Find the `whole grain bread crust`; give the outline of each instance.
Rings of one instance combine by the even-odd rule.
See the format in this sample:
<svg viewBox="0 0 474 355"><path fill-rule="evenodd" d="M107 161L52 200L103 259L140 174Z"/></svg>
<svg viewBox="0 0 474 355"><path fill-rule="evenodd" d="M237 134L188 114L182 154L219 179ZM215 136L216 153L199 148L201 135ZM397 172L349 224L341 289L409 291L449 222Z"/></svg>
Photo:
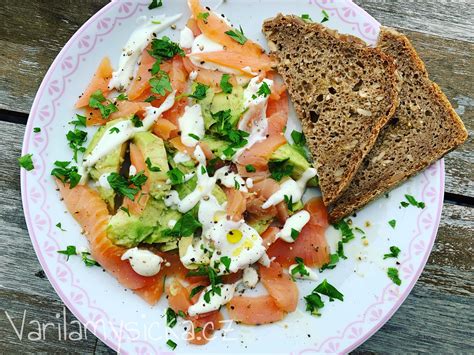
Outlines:
<svg viewBox="0 0 474 355"><path fill-rule="evenodd" d="M414 66L414 71L406 72L407 68L398 67L399 72L406 78L417 75L420 79L420 91L416 92L414 87L406 80L402 85L402 90L400 96L400 106L394 116L394 122L388 125L381 133L374 147L361 166L350 185L341 197L330 206L329 217L332 222L337 221L361 208L375 198L385 193L419 172L464 142L469 137L462 121L439 86L430 80L424 64L407 37L393 29L382 27L379 35L378 46L389 53L401 65L405 59ZM424 115L416 114L411 106L421 94L428 98L427 104L423 107ZM426 124L413 134L409 128L416 125L419 120L430 120L437 123L430 125ZM401 48L403 54L406 58L397 55L391 45ZM405 159L398 153L406 151ZM413 139L408 142L404 140L407 136ZM384 164L377 160L381 156L381 160L388 163ZM433 116L436 112L440 113L439 117ZM431 111L431 115L426 114Z"/></svg>
<svg viewBox="0 0 474 355"><path fill-rule="evenodd" d="M278 64L278 71L283 76L298 115L301 120L304 132L314 159L320 182L324 203L328 205L336 200L349 186L360 165L375 143L379 132L394 114L398 103L398 93L400 85L400 81L392 58L379 49L368 47L365 42L354 36L342 34L316 23L307 24L297 16L284 16L280 14L275 18L266 20L263 26L263 30L267 38L273 57ZM369 124L360 124L362 120L357 121L358 109L355 118L350 117L358 124L368 128L354 127L354 131L364 130L363 136L348 143L347 139L354 137L351 131L334 133L325 121L333 122L330 111L326 114L325 109L332 110L335 104L329 100L330 92L324 93L324 101L319 105L316 101L321 95L320 91L306 103L298 98L311 94L299 86L302 77L304 82L314 81L313 87L324 81L317 78L306 77L308 73L302 73L296 80L288 74L297 64L309 60L296 52L291 60L285 59L282 48L286 45L275 39L288 27L297 28L303 28L303 33L309 34L316 33L333 37L337 41L358 49L355 53L353 61L371 60L371 64L383 70L383 77L379 78L376 84L384 85L383 101L378 105L373 96L363 102L370 105L371 109L377 106L383 107L383 113L379 114ZM331 136L341 135L341 139L334 148L326 149L325 143ZM348 59L348 63L340 63L342 70L352 70ZM337 69L332 72L328 70L325 75L336 75ZM313 56L319 56L319 52L312 52ZM359 112L370 112L365 108ZM316 123L313 117L318 116ZM354 105L361 104L355 101Z"/></svg>

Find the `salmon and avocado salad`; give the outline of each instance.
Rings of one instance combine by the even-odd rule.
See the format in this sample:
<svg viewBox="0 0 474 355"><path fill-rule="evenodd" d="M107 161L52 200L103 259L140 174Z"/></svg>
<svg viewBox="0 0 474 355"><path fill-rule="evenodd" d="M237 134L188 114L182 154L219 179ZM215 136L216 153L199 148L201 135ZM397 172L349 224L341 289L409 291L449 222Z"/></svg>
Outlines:
<svg viewBox="0 0 474 355"><path fill-rule="evenodd" d="M183 29L174 25L183 15L149 16L130 31L130 36L115 64L113 58L102 58L89 84L75 104L78 114L66 136L73 153L72 161L57 161L52 171L63 203L82 228L89 244L89 251L80 253L88 266L98 265L115 277L119 283L153 306L165 295L169 304L166 313L168 326L174 326L179 318L192 321L194 336L189 341L194 344L204 344L223 319L231 319L241 324L260 325L279 321L296 309L300 298L304 300L308 313L319 316L325 298L343 300L343 296L319 274L325 269L333 267L340 252L331 254L324 235L329 222L326 209L320 198L302 199L307 190L318 186L318 180L302 132L286 130L289 113L288 95L282 80L272 69L275 65L260 45L248 38L241 26L233 26L225 16L202 6L198 0L188 0L191 16ZM298 282L315 282L315 290L309 295L299 295ZM170 27L175 29L176 39L159 34ZM77 254L74 245L58 252L68 256ZM261 294L251 296L243 291L261 287Z"/></svg>

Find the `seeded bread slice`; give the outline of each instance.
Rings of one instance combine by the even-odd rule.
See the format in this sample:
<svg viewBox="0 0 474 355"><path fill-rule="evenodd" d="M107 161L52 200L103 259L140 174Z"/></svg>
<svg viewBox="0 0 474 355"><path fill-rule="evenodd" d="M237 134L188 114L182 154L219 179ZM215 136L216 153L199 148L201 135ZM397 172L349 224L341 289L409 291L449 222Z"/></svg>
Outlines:
<svg viewBox="0 0 474 355"><path fill-rule="evenodd" d="M264 21L263 29L273 56L278 63L277 69L284 79L297 113L302 122L303 130L315 162L325 205L333 202L348 186L364 158L371 149L381 129L395 112L398 94L396 68L391 58L378 49L369 47L360 39L352 36L340 34L319 24L305 22L295 16L285 16L280 14L275 18Z"/></svg>
<svg viewBox="0 0 474 355"><path fill-rule="evenodd" d="M392 120L381 133L376 144L364 161L349 187L345 192L335 203L330 206L330 220L336 221L352 213L376 197L386 192L439 159L444 155L464 142L467 138L468 134L461 120L454 110L446 97L437 85L430 80L424 65L407 37L391 29L382 28L378 40L378 47L395 59L399 72L403 79L400 95L400 104Z"/></svg>

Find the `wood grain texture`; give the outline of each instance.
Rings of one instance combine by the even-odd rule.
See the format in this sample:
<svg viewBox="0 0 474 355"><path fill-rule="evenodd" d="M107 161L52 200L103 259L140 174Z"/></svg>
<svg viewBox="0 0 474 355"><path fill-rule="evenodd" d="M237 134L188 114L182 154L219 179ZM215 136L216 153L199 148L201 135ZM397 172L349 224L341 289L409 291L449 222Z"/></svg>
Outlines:
<svg viewBox="0 0 474 355"><path fill-rule="evenodd" d="M472 242L474 231L474 208L445 203L439 233L429 261L420 279L406 301L385 326L354 353L403 353L407 352L474 353L473 297L474 289ZM0 165L0 257L4 265L0 278L0 352L9 353L48 352L113 353L108 347L89 333L83 341L58 340L57 328L47 327L43 340L35 341L27 339L27 333L36 329L26 323L23 342L19 340L5 312L9 314L17 327L26 311L26 322L35 319L41 323L56 322L58 312L62 318L63 305L42 271L36 257L27 232L21 205L19 174L16 159L20 154L24 125L0 122L1 159ZM0 109L0 120L26 123L25 114L29 112L35 94L47 70L59 51L78 28L91 16L106 4L106 0L59 1L45 0L3 0L0 9ZM432 79L440 85L464 121L472 138L474 128L474 8L471 1L454 1L354 0L385 25L396 27L409 36L425 63ZM471 137L464 146L446 157L446 192L462 196L474 197L474 143ZM67 310L68 323L75 319Z"/></svg>
<svg viewBox="0 0 474 355"><path fill-rule="evenodd" d="M472 341L474 310L472 299L474 291L472 248L472 237L474 233L474 208L454 205L445 203L439 233L429 261L421 277L413 291L392 319L375 335L360 347L356 352L386 352L390 350L397 351L429 351L435 347L439 353L464 352L474 352L474 345ZM6 207L0 208L0 257L5 266L0 276L0 301L0 348L14 351L20 344L13 328L6 317L4 310L13 315L16 323L26 309L28 317L34 317L42 323L55 321L55 315L62 312L62 303L47 280L42 273L30 241L22 214L16 158L20 155L24 126L10 123L1 123L0 140L11 149L4 151L4 159L0 160L0 205ZM46 331L46 340L39 342L28 341L21 342L21 346L31 350L66 351L74 350L88 352L95 350L101 353L109 351L107 347L89 333L86 341L78 342L57 340L57 328L51 328ZM75 318L68 312L68 322ZM36 329L29 327L28 332Z"/></svg>

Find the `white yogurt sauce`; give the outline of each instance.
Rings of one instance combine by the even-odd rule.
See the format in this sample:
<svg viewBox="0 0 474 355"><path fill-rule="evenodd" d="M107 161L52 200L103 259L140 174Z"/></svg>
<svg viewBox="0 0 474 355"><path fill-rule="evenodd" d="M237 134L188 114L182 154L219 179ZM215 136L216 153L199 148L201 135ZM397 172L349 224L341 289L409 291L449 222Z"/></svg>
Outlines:
<svg viewBox="0 0 474 355"><path fill-rule="evenodd" d="M151 107L145 108L146 112L142 127L135 127L131 120L124 120L119 122L109 129L105 132L97 144L88 156L84 157L83 164L84 169L86 170L92 167L103 157L109 154L124 143L133 137L134 134L139 132L148 131L152 126L158 117L164 112L170 109L174 105L175 97L175 92L172 92L165 100L159 108ZM119 131L117 133L113 133L112 127L116 127Z"/></svg>
<svg viewBox="0 0 474 355"><path fill-rule="evenodd" d="M293 202L297 202L301 200L305 190L307 182L316 175L316 170L313 168L308 168L303 174L300 179L296 181L290 178L288 179L280 185L280 189L270 196L266 202L262 206L263 209L266 209L283 201L285 194L289 198L291 197Z"/></svg>
<svg viewBox="0 0 474 355"><path fill-rule="evenodd" d="M248 267L244 269L243 274L242 280L245 287L248 288L254 288L257 284L259 280L258 274L256 270L252 267Z"/></svg>
<svg viewBox="0 0 474 355"><path fill-rule="evenodd" d="M286 221L284 226L282 230L276 234L277 237L283 240L288 243L293 243L295 240L291 237L291 233L294 228L299 234L303 228L310 220L310 216L309 212L305 210L302 210L289 217Z"/></svg>
<svg viewBox="0 0 474 355"><path fill-rule="evenodd" d="M173 158L173 161L178 164L181 163L185 163L191 160L191 158L187 153L181 152L177 152Z"/></svg>
<svg viewBox="0 0 474 355"><path fill-rule="evenodd" d="M205 131L205 127L204 120L201 109L201 105L197 104L190 107L186 105L184 115L178 119L180 131L181 131L181 140L184 145L188 147L194 147L200 142L189 135L191 134L195 135L201 139L204 137Z"/></svg>
<svg viewBox="0 0 474 355"><path fill-rule="evenodd" d="M204 299L204 295L212 289L212 286L209 286L203 290L199 297L198 301L193 305L188 308L188 315L193 316L217 310L223 305L227 303L233 298L235 290L236 284L220 284L216 287L220 287L221 291L220 295L214 292L210 292L210 301L208 304Z"/></svg>
<svg viewBox="0 0 474 355"><path fill-rule="evenodd" d="M169 26L181 18L181 13L170 17L162 16L153 17L146 19L142 25L133 31L121 54L117 71L113 72L112 77L109 83L109 89L115 89L122 90L126 89L131 82L139 59L143 51L153 39L153 34L156 34L164 30Z"/></svg>
<svg viewBox="0 0 474 355"><path fill-rule="evenodd" d="M246 181L246 185L248 188L252 188L254 186L253 179L251 178L247 178Z"/></svg>
<svg viewBox="0 0 474 355"><path fill-rule="evenodd" d="M189 245L184 255L180 257L180 260L185 267L190 267L188 266L199 264L204 265L209 264L210 260L208 255L205 251L207 248L206 244L200 239L195 239L191 245Z"/></svg>
<svg viewBox="0 0 474 355"><path fill-rule="evenodd" d="M192 47L194 40L194 35L191 29L189 29L186 25L180 33L180 38L179 43L180 47L187 49Z"/></svg>
<svg viewBox="0 0 474 355"><path fill-rule="evenodd" d="M108 176L111 174L109 173L103 173L99 178L97 182L97 185L105 189L111 189L111 187L108 181Z"/></svg>
<svg viewBox="0 0 474 355"><path fill-rule="evenodd" d="M238 184L238 190L245 192L248 192L245 181L240 175L231 171L229 166L224 166L216 171L214 175L221 184L229 188L235 188Z"/></svg>
<svg viewBox="0 0 474 355"><path fill-rule="evenodd" d="M135 247L130 249L129 249L122 255L121 260L126 260L128 259L133 270L139 275L148 277L153 276L159 273L163 259L159 256L148 250L140 249Z"/></svg>
<svg viewBox="0 0 474 355"><path fill-rule="evenodd" d="M136 167L132 164L131 164L129 168L129 176L133 176L136 175L137 171Z"/></svg>
<svg viewBox="0 0 474 355"><path fill-rule="evenodd" d="M319 280L319 276L311 269L304 265L304 269L307 271L308 275L302 275L298 272L297 272L293 274L292 272L294 268L298 267L298 264L294 264L289 267L289 273L295 278L315 281Z"/></svg>

